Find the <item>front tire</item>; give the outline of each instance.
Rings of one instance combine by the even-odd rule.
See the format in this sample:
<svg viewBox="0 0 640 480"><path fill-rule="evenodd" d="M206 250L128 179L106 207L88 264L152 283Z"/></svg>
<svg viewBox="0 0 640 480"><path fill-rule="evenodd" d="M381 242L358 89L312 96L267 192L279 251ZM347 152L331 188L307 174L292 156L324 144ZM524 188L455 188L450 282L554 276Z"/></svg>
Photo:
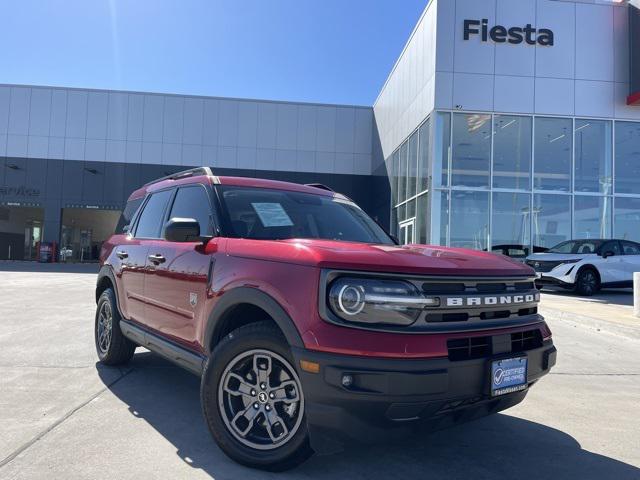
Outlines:
<svg viewBox="0 0 640 480"><path fill-rule="evenodd" d="M580 271L577 276L576 281L576 291L579 295L586 296L591 296L595 294L599 291L600 287L600 283L599 278L597 272L591 268L587 268Z"/></svg>
<svg viewBox="0 0 640 480"><path fill-rule="evenodd" d="M313 454L309 441L304 408L304 397L300 381L286 341L280 331L269 323L263 322L241 327L227 335L216 348L206 363L201 382L201 399L204 417L215 440L224 453L237 462L246 466L271 471L284 471L299 465Z"/></svg>
<svg viewBox="0 0 640 480"><path fill-rule="evenodd" d="M108 288L101 295L98 301L95 319L94 330L94 336L96 349L100 362L106 365L120 365L129 362L133 356L135 351L136 345L124 336L120 328L120 323L121 317L118 309L113 290Z"/></svg>

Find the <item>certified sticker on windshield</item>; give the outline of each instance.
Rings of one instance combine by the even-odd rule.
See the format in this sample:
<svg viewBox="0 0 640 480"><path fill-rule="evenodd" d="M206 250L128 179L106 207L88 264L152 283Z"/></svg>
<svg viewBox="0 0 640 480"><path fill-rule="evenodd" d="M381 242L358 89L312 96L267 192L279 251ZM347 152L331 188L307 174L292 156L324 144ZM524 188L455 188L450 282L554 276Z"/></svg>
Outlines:
<svg viewBox="0 0 640 480"><path fill-rule="evenodd" d="M277 227L292 226L293 224L290 218L280 203L266 203L256 202L251 204L258 215L264 227Z"/></svg>

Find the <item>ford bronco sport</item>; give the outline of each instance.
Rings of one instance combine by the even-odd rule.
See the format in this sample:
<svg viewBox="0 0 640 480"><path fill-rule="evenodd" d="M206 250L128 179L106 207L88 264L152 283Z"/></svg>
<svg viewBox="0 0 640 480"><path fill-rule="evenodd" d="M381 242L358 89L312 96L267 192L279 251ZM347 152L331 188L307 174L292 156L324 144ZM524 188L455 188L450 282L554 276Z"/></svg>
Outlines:
<svg viewBox="0 0 640 480"><path fill-rule="evenodd" d="M218 445L232 459L255 468L283 470L301 463L314 452L331 453L355 441L389 440L420 430L434 429L495 413L521 402L530 387L551 369L557 358L550 331L537 309L539 299L534 273L528 266L491 253L418 245L399 246L350 199L327 188L265 180L214 176L207 167L183 172L149 183L131 195L116 233L103 245L96 293L95 342L100 362L112 366L130 361L137 346L146 347L201 377L201 402L205 420Z"/></svg>

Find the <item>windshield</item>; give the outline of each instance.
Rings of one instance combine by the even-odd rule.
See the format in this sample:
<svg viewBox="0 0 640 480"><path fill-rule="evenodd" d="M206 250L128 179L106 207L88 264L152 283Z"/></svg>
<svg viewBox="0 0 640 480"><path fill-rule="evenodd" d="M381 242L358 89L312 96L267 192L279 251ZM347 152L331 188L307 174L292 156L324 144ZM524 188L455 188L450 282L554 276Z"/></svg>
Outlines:
<svg viewBox="0 0 640 480"><path fill-rule="evenodd" d="M565 241L553 247L546 252L549 253L576 254L591 254L596 253L597 249L603 244L603 240L574 240L572 241Z"/></svg>
<svg viewBox="0 0 640 480"><path fill-rule="evenodd" d="M230 224L228 228L235 237L270 240L296 238L323 239L380 244L393 244L391 238L369 217L355 204L346 200L327 196L271 189L244 187L220 186L222 201L229 217Z"/></svg>

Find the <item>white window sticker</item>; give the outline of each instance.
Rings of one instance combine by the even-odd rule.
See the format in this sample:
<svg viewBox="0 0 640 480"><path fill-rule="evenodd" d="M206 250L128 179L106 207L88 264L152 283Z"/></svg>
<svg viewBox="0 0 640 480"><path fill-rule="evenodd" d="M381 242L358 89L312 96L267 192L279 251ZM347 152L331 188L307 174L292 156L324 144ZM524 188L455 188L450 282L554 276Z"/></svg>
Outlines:
<svg viewBox="0 0 640 480"><path fill-rule="evenodd" d="M282 207L280 203L260 203L256 202L251 204L258 215L264 227L273 227L292 226L293 224L290 218Z"/></svg>

